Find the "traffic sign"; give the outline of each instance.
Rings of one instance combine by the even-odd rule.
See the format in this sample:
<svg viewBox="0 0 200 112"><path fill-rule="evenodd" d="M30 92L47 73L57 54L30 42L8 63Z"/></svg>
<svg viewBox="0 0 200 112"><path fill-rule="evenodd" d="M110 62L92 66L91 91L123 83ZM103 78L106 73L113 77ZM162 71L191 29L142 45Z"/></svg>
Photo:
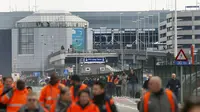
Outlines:
<svg viewBox="0 0 200 112"><path fill-rule="evenodd" d="M190 64L187 57L186 56L183 50L181 49L176 57L175 61L175 65L189 65Z"/></svg>
<svg viewBox="0 0 200 112"><path fill-rule="evenodd" d="M176 61L188 61L188 59L185 54L183 50L181 49L176 57Z"/></svg>

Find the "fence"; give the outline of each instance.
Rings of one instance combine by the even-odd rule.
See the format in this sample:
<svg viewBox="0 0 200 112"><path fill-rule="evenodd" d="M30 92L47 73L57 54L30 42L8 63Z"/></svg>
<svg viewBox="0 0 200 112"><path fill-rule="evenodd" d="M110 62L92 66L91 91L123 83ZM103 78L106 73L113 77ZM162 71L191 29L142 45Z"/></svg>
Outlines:
<svg viewBox="0 0 200 112"><path fill-rule="evenodd" d="M190 96L200 96L200 65L192 65L188 66L182 66L182 76L183 92L183 97L184 99L189 97ZM171 76L172 73L176 73L178 79L180 80L181 78L181 66L171 65L165 65L161 66L155 66L154 71L154 75L161 77L161 78L163 82L163 86L166 86L167 84L167 83L171 77Z"/></svg>

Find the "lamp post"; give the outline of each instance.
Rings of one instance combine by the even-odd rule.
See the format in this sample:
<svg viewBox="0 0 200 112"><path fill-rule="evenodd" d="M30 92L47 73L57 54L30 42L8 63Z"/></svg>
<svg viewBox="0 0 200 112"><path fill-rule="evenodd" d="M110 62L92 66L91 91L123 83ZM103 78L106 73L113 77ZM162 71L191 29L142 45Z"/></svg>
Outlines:
<svg viewBox="0 0 200 112"><path fill-rule="evenodd" d="M41 35L42 39L42 52L41 50L42 54L41 52L42 57L41 55L42 59L41 57L42 63L42 73L43 77L45 73L44 72L44 44L45 46L44 39L44 35Z"/></svg>
<svg viewBox="0 0 200 112"><path fill-rule="evenodd" d="M175 0L175 6L174 19L174 57L176 57L177 53L177 0Z"/></svg>
<svg viewBox="0 0 200 112"><path fill-rule="evenodd" d="M120 13L120 43L121 57L121 69L123 72L124 68L124 61L123 63L124 59L123 48L123 44L122 31L121 22L121 18L123 14L124 13Z"/></svg>

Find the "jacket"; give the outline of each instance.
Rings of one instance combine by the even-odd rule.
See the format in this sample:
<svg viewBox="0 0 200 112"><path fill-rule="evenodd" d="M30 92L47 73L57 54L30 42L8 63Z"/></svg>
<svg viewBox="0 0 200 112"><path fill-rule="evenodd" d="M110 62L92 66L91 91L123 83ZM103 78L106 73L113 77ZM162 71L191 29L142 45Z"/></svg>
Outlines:
<svg viewBox="0 0 200 112"><path fill-rule="evenodd" d="M52 104L56 103L56 102L58 98L60 93L60 90L63 86L64 88L64 85L60 83L56 83L58 84L52 86L52 85L49 84L43 87L40 94L39 101L42 105L44 107L48 109L49 111L50 109Z"/></svg>
<svg viewBox="0 0 200 112"><path fill-rule="evenodd" d="M0 93L0 100L1 98L1 97L13 89L14 88L6 88L5 86L2 86L3 88L2 87L0 91L1 95ZM0 111L2 111L6 110L7 106L6 104L0 103Z"/></svg>
<svg viewBox="0 0 200 112"><path fill-rule="evenodd" d="M59 99L58 101L51 106L50 112L66 112L69 107L71 104L71 102L63 102Z"/></svg>
<svg viewBox="0 0 200 112"><path fill-rule="evenodd" d="M37 109L33 110L35 112L48 112L48 110L47 110L40 105L38 105ZM18 111L19 112L31 112L33 111L29 111L27 105L23 105Z"/></svg>
<svg viewBox="0 0 200 112"><path fill-rule="evenodd" d="M127 83L132 84L138 84L138 79L136 75L134 74L129 74L128 79L129 82Z"/></svg>
<svg viewBox="0 0 200 112"><path fill-rule="evenodd" d="M77 102L78 101L78 97L77 94L78 96L78 91L83 90L87 88L87 85L83 84L80 85L75 88L76 87L72 86L70 87L70 91L72 99L72 102ZM76 90L77 89L79 90Z"/></svg>
<svg viewBox="0 0 200 112"><path fill-rule="evenodd" d="M66 112L100 112L99 109L95 104L91 103L90 103L83 107L77 102L78 103L73 103L68 109Z"/></svg>
<svg viewBox="0 0 200 112"><path fill-rule="evenodd" d="M116 105L114 104L114 100L111 98L105 95L105 93L97 96L94 96L93 101L94 104L97 105L100 111L101 112L118 112L117 109Z"/></svg>
<svg viewBox="0 0 200 112"><path fill-rule="evenodd" d="M178 79L172 79L170 80L169 80L167 85L166 88L168 88L173 92L178 92L179 88L181 87L180 82Z"/></svg>
<svg viewBox="0 0 200 112"><path fill-rule="evenodd" d="M161 89L158 93L154 93L146 92L144 95L142 101L141 99L140 108L140 112L178 112L178 105L175 97L173 93L169 90L165 90ZM149 98L148 101L144 101L147 99L145 99L149 94ZM173 110L175 111L172 111Z"/></svg>
<svg viewBox="0 0 200 112"><path fill-rule="evenodd" d="M7 104L7 108L6 111L9 112L17 112L21 107L22 106L25 104L26 104L27 97L28 93L27 89L21 90L14 89L14 90L9 91L8 93L2 96L1 101L3 104Z"/></svg>

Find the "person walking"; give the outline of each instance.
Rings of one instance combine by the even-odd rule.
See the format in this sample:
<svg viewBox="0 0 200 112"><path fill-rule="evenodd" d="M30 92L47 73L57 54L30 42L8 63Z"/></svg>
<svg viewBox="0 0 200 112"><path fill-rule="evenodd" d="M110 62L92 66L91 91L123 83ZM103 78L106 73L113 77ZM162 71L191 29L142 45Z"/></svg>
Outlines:
<svg viewBox="0 0 200 112"><path fill-rule="evenodd" d="M99 108L100 112L118 112L118 111L115 104L114 105L114 100L110 97L106 95L105 90L105 84L103 84L103 83L99 81L100 82L96 82L93 86L93 97L94 95L93 100L94 104L96 104Z"/></svg>
<svg viewBox="0 0 200 112"><path fill-rule="evenodd" d="M180 86L181 88L180 81L176 78L176 74L174 72L171 77L172 77L168 82L166 86L166 88L169 88L175 95L177 99L180 97L178 97Z"/></svg>
<svg viewBox="0 0 200 112"><path fill-rule="evenodd" d="M142 98L140 105L140 112L178 112L178 104L176 98L171 90L167 89L165 91L162 87L162 82L160 78L156 76L155 76L151 78L149 82L149 91L145 93L143 97Z"/></svg>
<svg viewBox="0 0 200 112"><path fill-rule="evenodd" d="M26 104L21 107L17 112L48 112L48 110L47 110L39 104L38 96L36 92L30 92L27 97L27 99Z"/></svg>
<svg viewBox="0 0 200 112"><path fill-rule="evenodd" d="M121 86L121 90L122 96L127 96L127 81L128 83L127 78L128 78L125 72L123 72L121 79L122 80L121 83L122 83Z"/></svg>
<svg viewBox="0 0 200 112"><path fill-rule="evenodd" d="M114 92L114 76L112 75L114 75L112 71L108 76L107 79L107 92L109 96L112 96Z"/></svg>
<svg viewBox="0 0 200 112"><path fill-rule="evenodd" d="M60 92L60 96L57 101L57 102L52 105L51 107L50 112L66 112L69 107L71 104L71 98L70 89L67 87L65 87L61 89Z"/></svg>
<svg viewBox="0 0 200 112"><path fill-rule="evenodd" d="M129 96L135 98L136 91L138 82L138 79L133 70L131 70L129 75L128 78L128 92Z"/></svg>
<svg viewBox="0 0 200 112"><path fill-rule="evenodd" d="M78 75L74 75L71 77L71 81L72 87L71 85L70 90L72 102L77 102L79 100L78 93L78 92L87 88L87 85L81 83L80 81L80 77Z"/></svg>
<svg viewBox="0 0 200 112"><path fill-rule="evenodd" d="M79 98L77 102L72 104L67 110L66 112L100 112L98 107L90 101L90 93L88 89L84 89L84 90L79 91L78 96Z"/></svg>
<svg viewBox="0 0 200 112"><path fill-rule="evenodd" d="M50 109L53 103L54 104L57 100L58 98L60 93L60 89L66 86L64 86L64 85L59 82L59 78L57 77L56 73L53 73L50 78L50 80L48 84L42 88L41 92L40 93L39 101L42 105L43 107L49 110L50 110Z"/></svg>

